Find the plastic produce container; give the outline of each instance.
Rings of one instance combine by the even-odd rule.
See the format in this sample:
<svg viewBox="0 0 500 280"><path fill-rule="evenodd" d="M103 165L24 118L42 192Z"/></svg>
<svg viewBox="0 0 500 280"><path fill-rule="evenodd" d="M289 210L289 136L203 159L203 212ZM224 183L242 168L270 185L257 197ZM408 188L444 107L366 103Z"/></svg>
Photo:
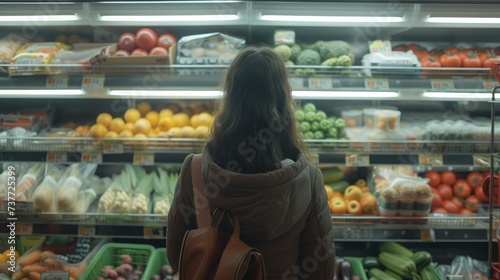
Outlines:
<svg viewBox="0 0 500 280"><path fill-rule="evenodd" d="M346 137L351 140L350 143L350 149L358 151L362 151L366 150L366 144L367 136L367 132L365 129L359 128L346 128L344 129ZM357 141L363 141L361 142L355 142Z"/></svg>
<svg viewBox="0 0 500 280"><path fill-rule="evenodd" d="M390 141L388 145L389 145L389 150L394 151L404 151L405 149L405 141L407 137L407 135L405 131L401 130L400 131L390 132L387 133L388 140Z"/></svg>
<svg viewBox="0 0 500 280"><path fill-rule="evenodd" d="M346 123L346 127L350 127L350 128L354 127L358 127L362 126L363 118L363 113L361 110L353 109L351 110L345 110L341 112L341 115L345 122Z"/></svg>
<svg viewBox="0 0 500 280"><path fill-rule="evenodd" d="M375 115L374 115L377 110L380 110L376 108L366 108L364 109L363 110L363 123L365 127L369 129L373 129L374 127L374 121Z"/></svg>
<svg viewBox="0 0 500 280"><path fill-rule="evenodd" d="M127 254L131 256L132 260L132 264L135 269L138 266L143 267L144 271L147 271L150 265L150 261L152 261L152 256L155 252L155 248L149 245L145 245L121 243L108 243L101 248L80 279L96 279L100 276L102 268L107 265L110 265L114 267L118 266L121 262L121 255ZM141 279L150 279L143 276Z"/></svg>
<svg viewBox="0 0 500 280"><path fill-rule="evenodd" d="M381 151L385 149L386 143L384 143L379 141L384 141L388 140L388 138L387 133L381 130L377 129L373 130L368 133L367 138L370 141L374 141L369 143L369 150L372 151Z"/></svg>
<svg viewBox="0 0 500 280"><path fill-rule="evenodd" d="M407 127L406 132L406 140L410 142L407 143L407 149L411 151L417 151L422 149L424 144L420 143L412 143L412 141L420 141L424 140L425 133L425 129L422 126L416 125L412 126Z"/></svg>
<svg viewBox="0 0 500 280"><path fill-rule="evenodd" d="M399 128L401 113L400 111L392 110L377 110L374 114L374 122L375 128L387 131L397 131Z"/></svg>

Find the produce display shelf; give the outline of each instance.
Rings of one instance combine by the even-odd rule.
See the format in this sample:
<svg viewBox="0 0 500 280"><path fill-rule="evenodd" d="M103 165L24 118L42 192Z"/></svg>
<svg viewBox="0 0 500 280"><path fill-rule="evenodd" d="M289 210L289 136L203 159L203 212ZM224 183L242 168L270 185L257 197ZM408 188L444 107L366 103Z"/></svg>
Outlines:
<svg viewBox="0 0 500 280"><path fill-rule="evenodd" d="M347 241L382 241L386 240L405 241L451 242L456 241L483 242L487 240L488 217L482 216L447 216L434 214L424 218L406 217L400 219L395 217L341 216L331 216L334 224L334 235L336 240ZM16 214L18 235L51 235L84 236L92 235L100 237L131 238L141 238L162 239L166 237L166 216L162 215L102 214L98 213L78 214L52 213L38 213L27 212ZM2 220L0 234L7 234L7 219ZM5 212L1 212L0 216L6 216Z"/></svg>

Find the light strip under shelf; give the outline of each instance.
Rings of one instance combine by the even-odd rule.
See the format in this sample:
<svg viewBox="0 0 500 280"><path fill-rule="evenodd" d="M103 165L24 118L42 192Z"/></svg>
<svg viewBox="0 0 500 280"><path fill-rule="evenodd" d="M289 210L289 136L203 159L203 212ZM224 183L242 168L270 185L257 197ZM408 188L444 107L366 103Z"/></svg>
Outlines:
<svg viewBox="0 0 500 280"><path fill-rule="evenodd" d="M500 24L500 18L496 18L476 17L433 17L429 16L425 21L431 23L447 23L468 24Z"/></svg>
<svg viewBox="0 0 500 280"><path fill-rule="evenodd" d="M219 98L222 96L222 92L218 91L204 91L202 90L198 91L194 91L184 90L186 91L178 90L171 90L173 91L166 90L162 91L158 90L142 90L144 91L136 90L111 90L108 94L112 96L142 97L156 97L173 98L180 99L185 98L194 99L215 98Z"/></svg>
<svg viewBox="0 0 500 280"><path fill-rule="evenodd" d="M14 89L12 90L0 90L0 97L3 96L14 96L12 97L19 96L64 96L83 95L84 93L85 92L79 89L48 89L38 90L22 89L23 90Z"/></svg>
<svg viewBox="0 0 500 280"><path fill-rule="evenodd" d="M467 92L424 92L422 96L427 98L446 99L455 99L453 100L462 99L472 100L477 99L491 99L493 94L489 93Z"/></svg>
<svg viewBox="0 0 500 280"><path fill-rule="evenodd" d="M28 19L40 17L41 20L46 21L54 22L55 21L76 21L80 20L80 17L75 14L73 15L23 15L7 16L3 16L5 15L0 16L0 22L7 22L24 21Z"/></svg>
<svg viewBox="0 0 500 280"><path fill-rule="evenodd" d="M322 99L327 98L353 98L357 99L366 98L395 98L399 97L399 92L393 92L389 91L385 92L369 91L293 91L293 98L318 98Z"/></svg>
<svg viewBox="0 0 500 280"><path fill-rule="evenodd" d="M100 21L117 22L173 22L183 22L190 21L188 22L211 21L231 21L240 19L239 15L157 15L135 16L109 15L100 16Z"/></svg>
<svg viewBox="0 0 500 280"><path fill-rule="evenodd" d="M260 19L264 21L273 21L296 22L311 22L350 23L396 23L405 21L404 17L387 17L365 16L310 16L288 15L261 15Z"/></svg>

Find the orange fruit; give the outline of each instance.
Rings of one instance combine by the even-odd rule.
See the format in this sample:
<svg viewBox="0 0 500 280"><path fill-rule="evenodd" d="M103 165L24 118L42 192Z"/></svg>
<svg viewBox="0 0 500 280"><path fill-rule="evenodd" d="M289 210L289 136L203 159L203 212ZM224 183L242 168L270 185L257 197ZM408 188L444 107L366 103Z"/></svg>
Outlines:
<svg viewBox="0 0 500 280"><path fill-rule="evenodd" d="M197 122L198 126L210 126L211 122L211 120L212 116L208 113L205 112L198 115L198 117Z"/></svg>
<svg viewBox="0 0 500 280"><path fill-rule="evenodd" d="M134 127L135 127L134 123L128 122L127 122L124 127L124 130L128 130L132 132L134 131Z"/></svg>
<svg viewBox="0 0 500 280"><path fill-rule="evenodd" d="M190 126L185 126L181 128L181 133L180 131L181 137L182 138L195 138L196 134L196 132L194 128Z"/></svg>
<svg viewBox="0 0 500 280"><path fill-rule="evenodd" d="M353 200L352 200L347 203L347 211L349 214L353 214L358 215L362 214L363 211L359 201Z"/></svg>
<svg viewBox="0 0 500 280"><path fill-rule="evenodd" d="M147 119L150 123L152 128L155 128L157 125L159 121L159 115L158 113L154 111L150 111L145 115L145 119Z"/></svg>
<svg viewBox="0 0 500 280"><path fill-rule="evenodd" d="M172 117L174 114L172 110L168 109L162 109L159 114L160 119L161 118L166 117Z"/></svg>
<svg viewBox="0 0 500 280"><path fill-rule="evenodd" d="M333 189L329 186L328 185L324 185L328 198L328 200L331 200L333 197L334 193Z"/></svg>
<svg viewBox="0 0 500 280"><path fill-rule="evenodd" d="M195 128L195 138L207 138L209 134L209 127L207 126L199 126Z"/></svg>
<svg viewBox="0 0 500 280"><path fill-rule="evenodd" d="M175 121L171 118L173 117L161 117L158 123L157 128L161 131L167 131L174 127L175 127Z"/></svg>
<svg viewBox="0 0 500 280"><path fill-rule="evenodd" d="M133 131L132 133L130 130L124 130L119 134L119 138L130 138L134 137Z"/></svg>
<svg viewBox="0 0 500 280"><path fill-rule="evenodd" d="M134 125L134 133L138 134L142 134L146 135L151 129L151 125L149 121L147 119L143 118L137 120Z"/></svg>
<svg viewBox="0 0 500 280"><path fill-rule="evenodd" d="M88 133L89 138L90 137L99 138L105 137L104 136L107 132L107 128L102 124L95 124L93 125L92 125Z"/></svg>
<svg viewBox="0 0 500 280"><path fill-rule="evenodd" d="M124 115L124 118L127 123L134 123L139 119L141 118L141 114L139 110L132 108L126 111Z"/></svg>
<svg viewBox="0 0 500 280"><path fill-rule="evenodd" d="M117 133L114 131L108 131L104 136L104 138L118 138L118 133Z"/></svg>
<svg viewBox="0 0 500 280"><path fill-rule="evenodd" d="M113 118L109 113L100 113L96 119L96 124L101 124L108 128Z"/></svg>
<svg viewBox="0 0 500 280"><path fill-rule="evenodd" d="M158 135L158 133L154 130L150 130L147 135L148 138L156 138Z"/></svg>
<svg viewBox="0 0 500 280"><path fill-rule="evenodd" d="M370 194L368 195L363 195L362 200L361 198L360 204L364 213L372 213L376 211L377 209L377 201L376 197Z"/></svg>
<svg viewBox="0 0 500 280"><path fill-rule="evenodd" d="M119 133L123 130L125 129L125 123L123 119L119 118L115 118L110 122L109 127L109 129L114 132Z"/></svg>
<svg viewBox="0 0 500 280"><path fill-rule="evenodd" d="M344 194L344 198L349 201L357 201L359 202L361 200L362 194L363 193L360 187L353 185L351 185L345 190Z"/></svg>
<svg viewBox="0 0 500 280"><path fill-rule="evenodd" d="M336 215L346 214L347 212L347 207L345 202L341 200L337 199L333 199L329 201L330 203L330 210L332 214L338 214Z"/></svg>
<svg viewBox="0 0 500 280"><path fill-rule="evenodd" d="M184 127L189 125L190 120L187 114L183 113L180 113L173 115L173 117L172 117L175 123L175 126L178 127Z"/></svg>
<svg viewBox="0 0 500 280"><path fill-rule="evenodd" d="M181 128L178 127L175 127L171 128L168 132L168 137L175 138L181 138Z"/></svg>
<svg viewBox="0 0 500 280"><path fill-rule="evenodd" d="M146 114L152 110L152 109L151 105L147 102L140 102L137 106L137 110L140 112L141 116L145 116Z"/></svg>
<svg viewBox="0 0 500 280"><path fill-rule="evenodd" d="M199 115L197 114L196 114L192 116L190 120L190 125L195 128L199 126L198 123L198 119Z"/></svg>
<svg viewBox="0 0 500 280"><path fill-rule="evenodd" d="M333 198L337 197L338 198L342 198L343 200L343 194L337 191L334 191L332 198L333 196Z"/></svg>

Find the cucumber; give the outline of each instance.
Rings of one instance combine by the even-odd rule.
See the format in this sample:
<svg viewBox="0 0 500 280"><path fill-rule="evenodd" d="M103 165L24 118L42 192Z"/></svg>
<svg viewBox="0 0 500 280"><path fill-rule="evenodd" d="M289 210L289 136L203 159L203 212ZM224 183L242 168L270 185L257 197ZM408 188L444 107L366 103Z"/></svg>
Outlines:
<svg viewBox="0 0 500 280"><path fill-rule="evenodd" d="M369 256L362 259L362 264L365 269L377 268L382 269L382 265L379 262L377 257L376 257Z"/></svg>

